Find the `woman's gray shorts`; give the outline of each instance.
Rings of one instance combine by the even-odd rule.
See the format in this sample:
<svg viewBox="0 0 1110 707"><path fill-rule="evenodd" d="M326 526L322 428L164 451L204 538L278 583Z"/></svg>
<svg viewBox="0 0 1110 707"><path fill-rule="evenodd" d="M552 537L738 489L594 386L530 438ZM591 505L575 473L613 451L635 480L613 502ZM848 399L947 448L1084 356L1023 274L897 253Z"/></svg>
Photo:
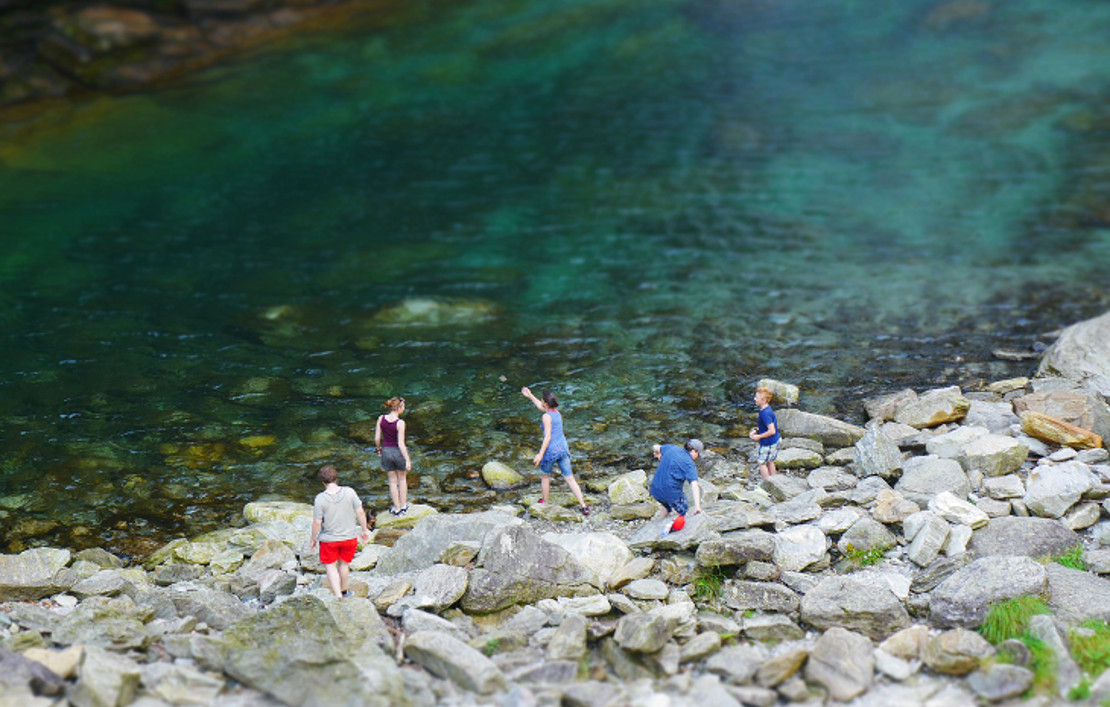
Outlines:
<svg viewBox="0 0 1110 707"><path fill-rule="evenodd" d="M406 466L405 459L399 447L381 447L381 467L383 471L404 471Z"/></svg>

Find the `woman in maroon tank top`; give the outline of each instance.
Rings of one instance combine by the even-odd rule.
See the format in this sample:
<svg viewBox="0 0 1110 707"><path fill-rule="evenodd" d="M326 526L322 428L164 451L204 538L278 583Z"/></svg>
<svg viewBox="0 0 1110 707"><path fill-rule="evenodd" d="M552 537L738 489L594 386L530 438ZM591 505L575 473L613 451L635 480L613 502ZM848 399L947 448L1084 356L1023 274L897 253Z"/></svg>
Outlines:
<svg viewBox="0 0 1110 707"><path fill-rule="evenodd" d="M405 441L406 422L400 419L405 410L405 399L398 397L394 397L382 404L389 412L378 417L375 430L375 442L381 462L382 469L387 472L392 503L390 514L400 516L410 508L407 502L407 472L411 470L411 462Z"/></svg>

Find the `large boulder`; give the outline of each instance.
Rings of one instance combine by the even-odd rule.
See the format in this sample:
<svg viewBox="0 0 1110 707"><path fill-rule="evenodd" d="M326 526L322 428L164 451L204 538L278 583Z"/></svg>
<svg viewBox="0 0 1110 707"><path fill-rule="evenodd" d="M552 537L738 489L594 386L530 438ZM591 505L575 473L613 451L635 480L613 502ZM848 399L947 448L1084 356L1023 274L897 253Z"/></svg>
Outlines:
<svg viewBox="0 0 1110 707"><path fill-rule="evenodd" d="M871 686L874 670L873 645L867 637L839 627L832 627L818 638L808 657L805 668L805 675L808 680L823 686L835 701L846 702L865 692Z"/></svg>
<svg viewBox="0 0 1110 707"><path fill-rule="evenodd" d="M633 555L627 544L619 537L609 532L563 533L552 532L543 534L542 539L559 546L571 553L581 564L595 572L601 581L608 583L616 572L633 559Z"/></svg>
<svg viewBox="0 0 1110 707"><path fill-rule="evenodd" d="M1075 547L1079 542L1079 536L1062 522L1054 519L1033 517L1005 516L991 519L986 527L975 531L969 545L969 550L977 556L1008 555L1020 554L1032 557L1061 554Z"/></svg>
<svg viewBox="0 0 1110 707"><path fill-rule="evenodd" d="M1110 622L1110 580L1086 572L1065 567L1057 563L1050 563L1045 567L1048 583L1048 603L1056 618L1069 625L1078 625L1089 620Z"/></svg>
<svg viewBox="0 0 1110 707"><path fill-rule="evenodd" d="M1097 392L1105 398L1110 398L1110 312L1095 318L1077 323L1065 329L1055 343L1045 352L1038 369L1037 376L1060 376L1074 381L1086 388Z"/></svg>
<svg viewBox="0 0 1110 707"><path fill-rule="evenodd" d="M1110 407L1096 394L1085 391L1061 390L1051 390L1033 393L1014 399L1013 404L1014 410L1019 413L1030 412L1037 412L1063 421L1084 429L1092 431L1104 439L1110 438Z"/></svg>
<svg viewBox="0 0 1110 707"><path fill-rule="evenodd" d="M647 479L646 472L642 469L638 469L619 476L609 484L607 491L612 505L629 505L652 500L647 487Z"/></svg>
<svg viewBox="0 0 1110 707"><path fill-rule="evenodd" d="M257 501L245 504L243 511L244 517L252 523L263 523L281 521L292 524L302 523L306 520L311 523L313 512L313 504L285 501Z"/></svg>
<svg viewBox="0 0 1110 707"><path fill-rule="evenodd" d="M854 458L857 474L862 477L877 475L886 478L895 477L903 468L903 455L896 444L883 432L879 423L873 422L868 424L866 433L854 446Z"/></svg>
<svg viewBox="0 0 1110 707"><path fill-rule="evenodd" d="M830 417L809 413L794 409L775 411L779 426L779 430L784 436L814 439L833 447L848 447L853 445L866 434L864 429Z"/></svg>
<svg viewBox="0 0 1110 707"><path fill-rule="evenodd" d="M495 490L507 490L524 484L526 480L521 474L508 465L498 461L491 461L482 466L481 477L489 487Z"/></svg>
<svg viewBox="0 0 1110 707"><path fill-rule="evenodd" d="M917 398L902 405L897 410L894 417L896 422L920 429L960 420L965 416L970 408L970 401L962 395L958 386L928 391Z"/></svg>
<svg viewBox="0 0 1110 707"><path fill-rule="evenodd" d="M224 631L221 637L211 639L214 650L206 654L209 661L219 662L209 667L221 669L243 684L266 693L287 705L313 707L369 705L384 707L405 703L404 681L399 668L380 648L381 624L371 604L363 600L336 601L303 594L282 602L267 610L251 616ZM363 611L347 604L364 604Z"/></svg>
<svg viewBox="0 0 1110 707"><path fill-rule="evenodd" d="M561 596L582 596L599 592L603 585L597 573L580 563L576 557L562 547L544 540L525 524L504 527L488 536L477 560L478 567L472 571L467 591L462 600L464 610L474 613L490 613L517 604L529 604L545 598L555 598Z"/></svg>
<svg viewBox="0 0 1110 707"><path fill-rule="evenodd" d="M71 551L51 548L35 548L16 555L0 555L0 601L34 601L67 590L80 578L62 571L71 559Z"/></svg>
<svg viewBox="0 0 1110 707"><path fill-rule="evenodd" d="M505 678L501 671L491 660L474 648L448 633L435 631L418 631L407 638L405 644L406 655L415 662L439 677L449 679L463 689L481 694L488 694L505 686Z"/></svg>
<svg viewBox="0 0 1110 707"><path fill-rule="evenodd" d="M447 548L454 543L471 541L482 543L490 532L507 526L522 525L523 520L498 511L488 511L480 513L460 515L450 514L439 514L424 518L410 531L399 538L391 548L380 557L373 572L379 575L394 575L426 568L436 563Z"/></svg>
<svg viewBox="0 0 1110 707"><path fill-rule="evenodd" d="M966 473L958 462L952 459L941 459L932 455L920 457L912 457L904 463L902 475L894 488L905 497L922 507L926 507L934 496L945 491L953 493L957 498L966 499L972 489Z"/></svg>
<svg viewBox="0 0 1110 707"><path fill-rule="evenodd" d="M1027 595L1038 595L1044 592L1048 580L1044 566L1028 557L1019 555L997 555L979 559L958 570L938 585L932 594L930 604L930 621L938 626L974 628L980 625L984 619L991 603Z"/></svg>
<svg viewBox="0 0 1110 707"><path fill-rule="evenodd" d="M1026 483L1026 492L1023 500L1029 511L1039 516L1053 518L1060 518L1089 490L1096 484L1096 480L1089 467L1081 462L1073 460L1053 465L1045 464L1039 465L1029 474Z"/></svg>
<svg viewBox="0 0 1110 707"><path fill-rule="evenodd" d="M804 595L801 602L801 620L821 630L836 626L860 632L875 640L880 640L909 625L909 616L901 601L889 588L868 582L860 582L849 575L826 577Z"/></svg>

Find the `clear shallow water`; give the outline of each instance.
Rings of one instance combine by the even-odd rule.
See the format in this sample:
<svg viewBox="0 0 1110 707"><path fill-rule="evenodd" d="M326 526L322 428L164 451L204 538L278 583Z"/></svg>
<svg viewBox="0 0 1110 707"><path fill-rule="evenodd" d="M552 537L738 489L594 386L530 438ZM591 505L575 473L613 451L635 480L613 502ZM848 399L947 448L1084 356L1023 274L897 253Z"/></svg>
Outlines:
<svg viewBox="0 0 1110 707"><path fill-rule="evenodd" d="M472 508L492 498L470 474L493 457L524 467L537 445L537 416L518 392L521 385L550 386L561 394L578 470L587 475L649 464L645 442L699 435L722 447L747 428L752 383L764 375L800 383L805 409L852 416L864 394L1028 373L1029 364L997 361L993 347L1027 347L1046 331L1107 309L1110 254L1110 6L1089 2L835 4L585 0L489 0L371 21L287 43L154 94L101 99L27 123L0 126L0 332L0 527L10 549L46 542L102 544L137 553L168 537L228 522L247 500L268 496L310 499L315 467L330 460L379 508L387 489L359 437L388 395L406 395L421 498ZM408 325L396 322L399 302L430 299L446 305Z"/></svg>

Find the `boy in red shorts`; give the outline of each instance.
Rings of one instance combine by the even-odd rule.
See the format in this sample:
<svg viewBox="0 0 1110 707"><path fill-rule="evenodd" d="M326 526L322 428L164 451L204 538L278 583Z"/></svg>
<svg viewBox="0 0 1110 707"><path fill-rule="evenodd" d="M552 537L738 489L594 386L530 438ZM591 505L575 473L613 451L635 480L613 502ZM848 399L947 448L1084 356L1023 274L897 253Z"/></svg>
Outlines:
<svg viewBox="0 0 1110 707"><path fill-rule="evenodd" d="M370 538L366 515L358 495L352 488L339 486L337 482L337 472L333 466L327 465L320 469L318 477L325 486L324 491L318 494L315 499L311 539L311 546L315 547L318 541L320 562L324 564L329 585L336 598L341 599L352 595L347 589L349 573L349 563L353 560L360 536L367 543Z"/></svg>

